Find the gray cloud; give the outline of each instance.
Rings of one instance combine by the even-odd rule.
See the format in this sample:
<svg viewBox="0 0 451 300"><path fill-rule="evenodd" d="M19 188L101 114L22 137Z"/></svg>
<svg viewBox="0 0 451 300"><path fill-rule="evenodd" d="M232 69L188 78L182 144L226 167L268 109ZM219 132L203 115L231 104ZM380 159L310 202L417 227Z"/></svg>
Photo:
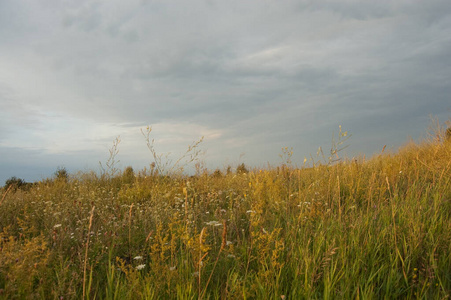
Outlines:
<svg viewBox="0 0 451 300"><path fill-rule="evenodd" d="M242 152L248 153L246 160L256 164L277 160L280 147L293 146L301 157L315 151L316 147L329 143L332 132L341 124L354 134L351 154L375 152L381 143L399 146L408 136L419 137L426 127L429 113L448 119L451 69L450 51L451 6L448 0L402 2L382 1L287 1L281 2L243 1L107 1L85 1L70 2L56 1L2 1L0 9L0 100L2 107L0 125L0 148L4 150L36 143L47 153L58 151L87 160L87 155L71 151L70 147L95 141L95 155L99 156L98 145L112 140L115 135L132 133L116 124L128 124L129 130L150 124L194 124L204 131L221 132L221 137L206 143L212 166L235 159ZM73 144L64 136L64 132L75 135L77 143ZM50 157L40 153L42 161L51 161Z"/></svg>

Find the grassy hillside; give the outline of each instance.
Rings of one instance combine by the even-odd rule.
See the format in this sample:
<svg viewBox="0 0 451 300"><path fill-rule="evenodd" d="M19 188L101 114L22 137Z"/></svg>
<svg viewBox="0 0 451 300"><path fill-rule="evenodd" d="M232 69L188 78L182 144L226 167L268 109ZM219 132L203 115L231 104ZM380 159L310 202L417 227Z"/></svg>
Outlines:
<svg viewBox="0 0 451 300"><path fill-rule="evenodd" d="M136 174L130 169L116 176L99 176L87 173L58 178L33 185L26 190L2 189L0 207L0 299L27 298L70 299L139 299L259 299L356 298L360 299L411 298L444 299L451 295L451 141L439 140L428 143L407 145L396 154L383 154L368 160L352 160L300 169L285 164L273 169L233 172L226 175L219 172L192 177L174 176L160 176L144 171Z"/></svg>

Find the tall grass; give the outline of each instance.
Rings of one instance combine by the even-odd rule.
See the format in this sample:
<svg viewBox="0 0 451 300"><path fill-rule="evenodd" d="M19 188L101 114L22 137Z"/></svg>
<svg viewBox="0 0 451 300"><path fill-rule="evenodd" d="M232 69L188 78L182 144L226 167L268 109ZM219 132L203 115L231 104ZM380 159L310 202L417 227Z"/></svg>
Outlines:
<svg viewBox="0 0 451 300"><path fill-rule="evenodd" d="M277 168L225 174L218 172L193 176L164 176L152 171L142 171L133 177L130 170L110 176L98 176L93 173L72 174L68 180L48 180L33 186L29 191L3 189L0 206L0 298L89 299L305 299L355 298L359 299L410 298L442 299L451 296L451 141L438 140L419 144L410 143L394 154L381 154L369 160L359 159L317 164L312 168L296 168L290 165L292 152L284 147L285 163Z"/></svg>

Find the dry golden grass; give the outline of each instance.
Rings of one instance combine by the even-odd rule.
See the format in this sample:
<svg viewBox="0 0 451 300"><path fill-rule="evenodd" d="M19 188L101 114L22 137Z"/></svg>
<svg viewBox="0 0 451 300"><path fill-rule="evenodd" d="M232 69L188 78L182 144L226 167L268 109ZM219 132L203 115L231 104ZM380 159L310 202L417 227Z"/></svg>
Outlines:
<svg viewBox="0 0 451 300"><path fill-rule="evenodd" d="M152 170L144 170L135 175L131 169L110 176L82 173L69 176L67 180L49 180L36 184L27 191L3 190L0 208L0 299L25 298L78 299L82 298L131 299L246 299L361 298L448 298L451 289L451 141L439 134L439 139L419 144L410 143L394 154L384 153L366 161L362 159L335 161L337 152L323 163L301 168L291 166L291 149L283 148L283 165L272 169L231 172L203 173L193 177L178 175L164 176Z"/></svg>

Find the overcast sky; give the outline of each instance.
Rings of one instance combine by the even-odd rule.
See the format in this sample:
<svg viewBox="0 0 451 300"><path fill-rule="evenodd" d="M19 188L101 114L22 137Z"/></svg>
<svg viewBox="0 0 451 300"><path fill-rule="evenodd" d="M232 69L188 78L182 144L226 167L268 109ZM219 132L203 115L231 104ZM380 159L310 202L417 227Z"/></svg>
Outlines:
<svg viewBox="0 0 451 300"><path fill-rule="evenodd" d="M114 139L120 135L119 153L120 167L132 166L140 170L153 161L140 129L152 124L156 150L161 153L171 151L175 159L194 141L204 136L202 159L209 169L242 163L258 167L268 164L280 164L281 147L293 147L295 164L301 165L305 156L315 155L318 148L330 149L333 132L337 135L339 125L351 134L346 156L364 155L369 156L381 150L384 145L394 152L410 138L417 140L425 133L431 114L444 123L451 115L451 0L407 1L349 1L189 0L102 0L0 0L0 184L13 175L32 182L50 176L59 166L71 172L91 170L98 171L98 161L105 163Z"/></svg>

